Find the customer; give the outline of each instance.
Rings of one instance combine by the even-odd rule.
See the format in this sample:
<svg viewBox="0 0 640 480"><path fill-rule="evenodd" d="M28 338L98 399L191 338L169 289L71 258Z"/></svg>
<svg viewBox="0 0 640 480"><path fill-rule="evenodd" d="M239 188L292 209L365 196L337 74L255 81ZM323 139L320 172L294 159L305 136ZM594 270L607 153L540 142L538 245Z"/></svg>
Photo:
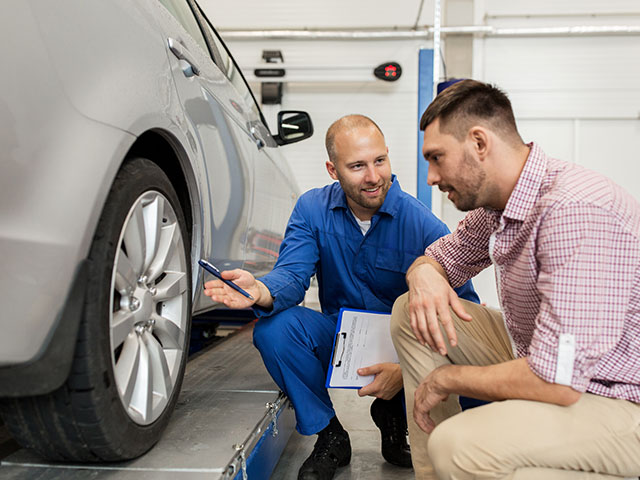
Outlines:
<svg viewBox="0 0 640 480"><path fill-rule="evenodd" d="M425 206L401 190L399 183L393 175L383 134L372 120L359 114L340 118L327 130L326 143L329 159L326 164L329 175L337 182L323 188L313 189L300 197L290 218L278 260L272 272L258 280L242 269L223 272L224 277L237 283L255 298L255 304L219 281L206 282L204 293L232 308L253 307L259 318L254 331L254 342L275 382L290 398L295 410L298 431L305 435L319 434L312 455L303 464L299 472L299 479L332 479L337 467L349 464L351 454L349 437L337 418L325 385L339 308L345 307L389 313L395 299L407 290L404 276L411 263L431 243L448 232L445 225L433 216ZM411 468L410 452L406 440L406 422L401 390L402 380L398 364L384 363L361 369L360 375L376 375L373 382L359 390L359 394L377 396L371 407L371 414L382 435L382 453L387 462ZM317 275L322 313L300 306L313 274ZM478 300L469 282L457 289L460 295L470 300Z"/></svg>
<svg viewBox="0 0 640 480"><path fill-rule="evenodd" d="M428 184L438 186L460 210L470 211L453 232L428 247L407 273L408 292L393 305L392 334L400 358L408 408L410 440L416 477L423 479L540 479L615 478L640 475L640 206L630 195L607 178L579 166L549 158L538 145L522 143L507 95L493 86L468 79L445 89L425 111L419 127L424 131L424 156L429 163ZM493 263L504 322L499 312L460 300L452 288L463 284ZM459 414L457 394L495 402Z"/></svg>

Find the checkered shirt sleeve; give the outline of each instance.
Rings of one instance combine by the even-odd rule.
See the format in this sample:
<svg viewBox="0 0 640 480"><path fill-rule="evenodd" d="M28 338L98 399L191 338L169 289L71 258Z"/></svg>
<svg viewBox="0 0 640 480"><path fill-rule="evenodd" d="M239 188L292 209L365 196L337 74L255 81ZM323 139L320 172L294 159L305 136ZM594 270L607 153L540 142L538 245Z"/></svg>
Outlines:
<svg viewBox="0 0 640 480"><path fill-rule="evenodd" d="M598 206L582 202L568 202L551 210L542 218L537 239L538 280L537 285L541 300L528 358L530 368L544 380L553 383L556 377L559 334L572 334L576 342L571 387L578 391L586 391L591 379L598 377L599 370L617 369L627 361L610 354L621 338L640 261L637 237L625 228L619 218Z"/></svg>
<svg viewBox="0 0 640 480"><path fill-rule="evenodd" d="M457 288L486 268L492 263L489 254L489 239L492 233L497 227L500 218L491 211L481 208L472 211L461 220L454 232L441 238L425 249L425 254L438 261L447 274L449 282L453 288Z"/></svg>

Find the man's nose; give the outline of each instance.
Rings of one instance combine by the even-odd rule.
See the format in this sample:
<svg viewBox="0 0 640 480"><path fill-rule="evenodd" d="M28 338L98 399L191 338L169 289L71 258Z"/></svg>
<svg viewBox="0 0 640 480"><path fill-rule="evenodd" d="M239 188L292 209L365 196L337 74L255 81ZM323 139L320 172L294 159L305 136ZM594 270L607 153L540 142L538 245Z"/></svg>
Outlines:
<svg viewBox="0 0 640 480"><path fill-rule="evenodd" d="M369 165L366 170L365 173L365 182L368 183L373 184L377 184L379 179L379 175L374 165Z"/></svg>
<svg viewBox="0 0 640 480"><path fill-rule="evenodd" d="M437 174L436 169L429 165L428 168L427 177L427 181L428 185L432 186L437 185L440 181L441 180L439 175Z"/></svg>

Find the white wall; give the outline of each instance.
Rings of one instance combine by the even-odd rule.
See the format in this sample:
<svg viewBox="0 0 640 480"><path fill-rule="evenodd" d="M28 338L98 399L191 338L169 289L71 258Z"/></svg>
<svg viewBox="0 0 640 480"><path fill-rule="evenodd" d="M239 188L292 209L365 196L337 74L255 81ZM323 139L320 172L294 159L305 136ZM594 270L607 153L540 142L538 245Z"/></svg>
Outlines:
<svg viewBox="0 0 640 480"><path fill-rule="evenodd" d="M382 129L389 147L393 170L400 180L404 189L414 195L416 191L417 133L417 74L419 41L352 41L348 43L329 41L312 42L306 41L288 42L235 42L232 46L240 66L258 64L262 49L280 49L285 59L285 66L301 66L326 65L338 79L353 77L343 66L351 64L367 66L358 76L366 77L366 81L289 82L285 84L282 106L264 106L263 110L271 127L275 128L275 115L279 109L296 109L309 111L314 124L315 134L311 139L283 148L293 168L301 190L305 191L332 182L325 169L326 155L324 141L326 130L333 121L346 114L358 113L370 116ZM372 73L375 66L390 60L398 61L404 70L401 78L395 82L385 82L375 79ZM260 92L259 83L250 82L255 92Z"/></svg>
<svg viewBox="0 0 640 480"><path fill-rule="evenodd" d="M621 36L476 39L474 43L474 77L496 83L509 93L524 141L536 141L550 155L580 164L605 174L624 187L640 200L640 167L634 147L640 143L640 36ZM586 0L519 2L503 0L476 1L476 20L485 19L486 24L498 27L535 27L585 25L640 25L640 3L636 0L612 0L605 2Z"/></svg>
<svg viewBox="0 0 640 480"><path fill-rule="evenodd" d="M315 133L312 138L283 148L302 191L332 182L325 169L326 154L324 146L324 136L330 124L343 115L357 113L369 116L382 128L389 147L393 170L405 190L416 195L418 49L431 47L431 41L401 40L371 41L316 41L268 40L268 41L225 40L245 74L252 72L254 67L262 63L261 50L282 50L287 76L303 80L285 82L282 106L264 106L263 111L271 128L275 127L276 112L281 109L307 110L314 123ZM321 2L306 0L274 0L267 2L256 0L241 2L236 9L226 0L200 0L202 5L224 37L224 29L367 29L401 27L410 27L416 22L421 0L400 0L392 4L380 4L366 0L325 0ZM397 61L404 68L401 78L395 82L384 82L373 77L373 68L386 61ZM422 12L420 23L432 22L434 8L427 5ZM259 97L260 87L255 78L248 78L254 92ZM310 82L315 77L323 81Z"/></svg>
<svg viewBox="0 0 640 480"><path fill-rule="evenodd" d="M535 141L551 156L580 164L606 175L624 187L640 200L640 167L635 150L640 141L640 35L630 36L565 37L477 37L473 40L472 77L497 84L509 94L521 135L525 141ZM640 25L640 3L636 0L613 0L606 2L591 0L541 0L534 2L506 0L444 0L457 9L466 2L473 3L473 24L506 28L593 25ZM493 306L498 306L493 268L482 273L474 282L482 300ZM452 228L463 215L443 196L442 218ZM462 39L450 37L444 41L448 50ZM464 65L457 65L454 59L453 68L464 71ZM460 11L457 16L464 17L464 11Z"/></svg>
<svg viewBox="0 0 640 480"><path fill-rule="evenodd" d="M525 141L536 140L549 155L579 163L608 175L640 199L640 167L635 150L640 141L640 36L564 37L447 37L443 43L449 76L468 76L495 83L507 91L512 101L521 133ZM402 79L393 85L375 81L347 82L300 82L286 84L282 108L303 109L311 113L317 132L313 138L284 148L302 190L330 182L324 168L323 134L333 120L347 113L363 113L375 119L386 134L393 166L405 190L415 195L417 151L417 51L419 47L431 48L431 41L314 41L228 41L242 68L251 67L261 62L262 49L280 49L288 66L336 65L336 75L352 78L362 74L362 69L348 70L346 66L373 66L388 60L400 61L404 70ZM417 20L420 26L433 25L433 0L427 0L418 19L419 0L401 0L391 3L374 2L362 0L313 2L309 0L252 1L239 3L237 8L225 0L200 0L218 28L249 29L301 28L322 29L411 27ZM443 0L444 25L491 25L497 27L527 27L593 25L640 25L640 2L632 0L540 0L533 2L518 0ZM490 268L474 281L482 299L490 305L498 306L493 273ZM462 215L443 197L441 217L453 229ZM265 114L273 127L277 108L265 107Z"/></svg>

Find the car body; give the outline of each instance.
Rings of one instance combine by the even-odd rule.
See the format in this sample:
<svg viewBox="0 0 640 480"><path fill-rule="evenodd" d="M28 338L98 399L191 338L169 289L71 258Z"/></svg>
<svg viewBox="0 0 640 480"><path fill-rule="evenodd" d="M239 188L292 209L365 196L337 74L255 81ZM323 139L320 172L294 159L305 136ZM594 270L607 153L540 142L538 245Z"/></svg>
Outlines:
<svg viewBox="0 0 640 480"><path fill-rule="evenodd" d="M51 458L89 461L131 459L155 443L173 408L182 376L191 315L220 307L202 294L203 272L197 265L198 258L208 259L222 269L242 266L257 275L268 271L275 262L287 219L299 193L289 166L278 150L278 145L300 140L312 134L310 121L304 112L292 112L282 118L305 123L300 133L287 137L286 120L280 120L279 133L272 136L247 84L209 21L193 0L70 0L52 3L45 0L9 0L0 19L3 59L10 68L0 77L0 143L3 153L0 169L0 301L0 411L16 439ZM60 398L83 391L80 382L93 386L102 374L106 389L120 398L124 411L115 416L133 425L119 429L153 430L142 447L105 447L104 453L91 453L90 434L78 434L77 452L34 444L26 431L41 428L15 419L31 415L73 417L71 410L50 411L33 405L33 398ZM144 359L153 367L147 372L149 416L127 401L142 394L137 381L122 380L120 361L135 343L135 360L127 366L141 372ZM159 388L167 390L161 402L157 403L158 367L165 373ZM91 356L103 354L99 367L91 366ZM99 423L103 415L96 399L94 416ZM117 331L118 318L126 318L126 330ZM123 441L116 436L108 441L113 445ZM82 379L76 372L86 368Z"/></svg>

